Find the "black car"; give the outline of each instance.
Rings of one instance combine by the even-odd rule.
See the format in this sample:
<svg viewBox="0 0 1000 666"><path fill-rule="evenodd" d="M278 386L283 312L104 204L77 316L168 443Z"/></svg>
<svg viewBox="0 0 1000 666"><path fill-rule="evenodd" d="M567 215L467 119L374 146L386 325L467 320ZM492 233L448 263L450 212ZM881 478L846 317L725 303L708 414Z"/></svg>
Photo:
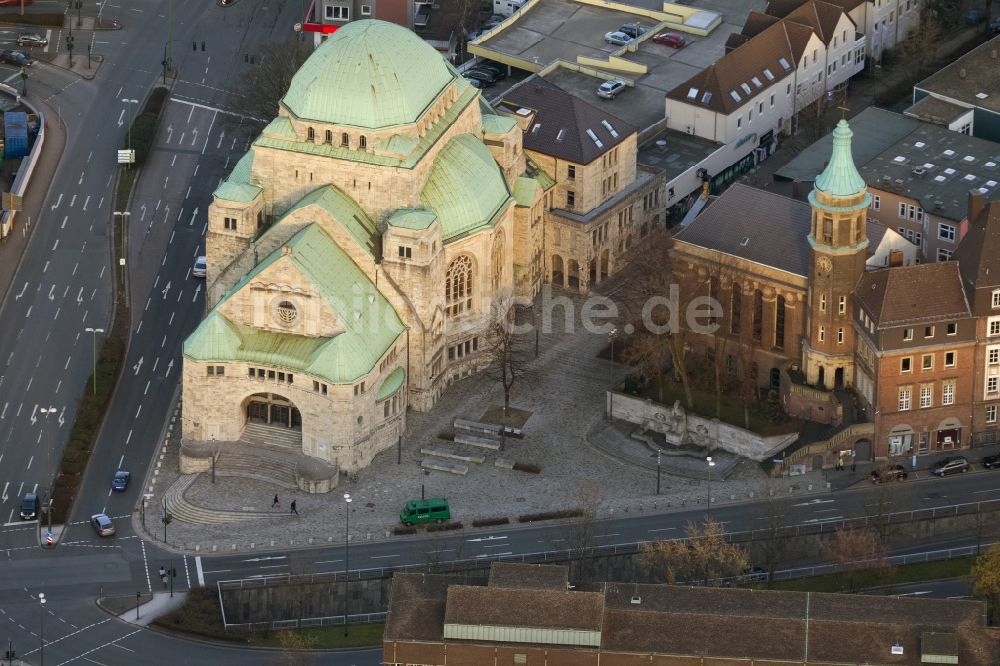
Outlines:
<svg viewBox="0 0 1000 666"><path fill-rule="evenodd" d="M465 71L466 76L473 73L481 75L484 77L488 78L491 84L498 82L500 80L500 76L496 73L483 67L478 66Z"/></svg>
<svg viewBox="0 0 1000 666"><path fill-rule="evenodd" d="M463 73L463 77L471 81L475 81L479 83L477 87L484 88L492 86L497 80L490 74L474 70L470 70Z"/></svg>
<svg viewBox="0 0 1000 666"><path fill-rule="evenodd" d="M22 66L29 66L35 61L26 54L20 51L12 50L4 50L0 52L0 62Z"/></svg>
<svg viewBox="0 0 1000 666"><path fill-rule="evenodd" d="M506 78L506 72L504 66L489 62L486 62L475 65L474 69L491 73L499 80Z"/></svg>
<svg viewBox="0 0 1000 666"><path fill-rule="evenodd" d="M985 469L1000 469L1000 454L995 455L987 456L982 459L982 464Z"/></svg>
<svg viewBox="0 0 1000 666"><path fill-rule="evenodd" d="M619 29L619 31L627 35L633 39L637 39L645 33L647 30L637 23L625 23Z"/></svg>
<svg viewBox="0 0 1000 666"><path fill-rule="evenodd" d="M480 89L486 87L484 83L478 80L471 78L465 77L465 79L473 88Z"/></svg>

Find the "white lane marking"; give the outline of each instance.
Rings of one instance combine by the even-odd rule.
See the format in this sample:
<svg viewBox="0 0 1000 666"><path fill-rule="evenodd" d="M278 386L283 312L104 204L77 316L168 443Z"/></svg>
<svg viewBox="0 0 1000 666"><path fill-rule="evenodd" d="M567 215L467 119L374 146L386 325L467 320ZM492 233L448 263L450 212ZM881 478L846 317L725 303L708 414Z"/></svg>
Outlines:
<svg viewBox="0 0 1000 666"><path fill-rule="evenodd" d="M200 556L195 556L195 563L198 583L201 588L205 585L204 578L204 572L202 568L202 561Z"/></svg>

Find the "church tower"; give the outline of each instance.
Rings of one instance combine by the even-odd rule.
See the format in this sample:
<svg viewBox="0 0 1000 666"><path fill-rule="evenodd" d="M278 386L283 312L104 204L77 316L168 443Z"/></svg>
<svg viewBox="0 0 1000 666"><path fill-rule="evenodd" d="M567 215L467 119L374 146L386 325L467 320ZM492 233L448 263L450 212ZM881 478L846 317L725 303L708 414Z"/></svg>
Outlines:
<svg viewBox="0 0 1000 666"><path fill-rule="evenodd" d="M808 383L830 390L844 386L853 380L854 333L852 328L853 292L865 268L867 246L866 217L872 198L853 161L851 146L852 132L846 120L841 119L833 132L833 146L830 162L816 180L808 198L811 206L812 223L808 241L811 247L807 336L803 343L803 368Z"/></svg>

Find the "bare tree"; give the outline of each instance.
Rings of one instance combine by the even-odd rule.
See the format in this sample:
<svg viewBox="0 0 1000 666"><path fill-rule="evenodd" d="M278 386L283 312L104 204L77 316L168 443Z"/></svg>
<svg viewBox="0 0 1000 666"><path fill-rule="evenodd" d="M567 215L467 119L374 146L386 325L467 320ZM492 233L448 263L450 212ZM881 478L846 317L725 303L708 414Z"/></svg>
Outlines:
<svg viewBox="0 0 1000 666"><path fill-rule="evenodd" d="M238 106L246 117L247 121L261 129L277 115L279 103L287 92L293 77L314 49L294 38L267 43L260 51L259 58L250 68L240 75L238 89L244 91L252 91L252 94L240 95ZM230 120L234 116L224 116Z"/></svg>
<svg viewBox="0 0 1000 666"><path fill-rule="evenodd" d="M562 527L560 531L562 539L568 549L579 551L580 556L576 561L575 579L582 584L592 582L596 576L596 565L594 552L597 515L601 500L601 495L599 487L591 481L585 480L581 484L578 496L578 506L582 513L580 518Z"/></svg>
<svg viewBox="0 0 1000 666"><path fill-rule="evenodd" d="M690 522L685 527L686 539L666 540L643 544L641 548L643 563L658 578L672 584L678 582L691 583L699 581L704 585L741 575L749 567L749 556L743 548L726 540L722 524L708 517L702 527Z"/></svg>
<svg viewBox="0 0 1000 666"><path fill-rule="evenodd" d="M488 360L487 374L500 384L504 393L504 413L506 422L506 411L510 406L511 391L516 382L525 372L529 362L527 338L516 331L514 299L509 292L496 296L491 305L491 312L485 333L485 356Z"/></svg>
<svg viewBox="0 0 1000 666"><path fill-rule="evenodd" d="M664 401L664 375L667 360L671 360L675 377L682 383L687 407L693 409L694 403L686 357L686 339L689 328L686 319L687 306L695 295L692 290L679 290L671 264L672 237L666 230L655 229L631 253L631 275L629 296L623 301L626 316L634 332L623 355L627 363L641 368L647 379L655 379L660 403ZM665 305L675 289L679 297L674 303L677 311L672 313Z"/></svg>
<svg viewBox="0 0 1000 666"><path fill-rule="evenodd" d="M763 504L763 514L762 519L766 521L764 528L753 533L751 548L754 562L767 572L767 587L772 589L776 571L789 557L799 544L794 541L799 538L789 534L784 528L784 513L787 507L787 500L780 499L775 491L772 483L767 483L767 495Z"/></svg>
<svg viewBox="0 0 1000 666"><path fill-rule="evenodd" d="M824 555L839 567L845 591L854 592L858 590L865 576L861 573L878 576L887 574L891 569L886 545L876 529L845 527L837 530L832 541L824 542L822 549Z"/></svg>
<svg viewBox="0 0 1000 666"><path fill-rule="evenodd" d="M991 624L996 624L1000 618L1000 546L992 546L985 554L978 557L972 567L973 593L986 599L988 616Z"/></svg>

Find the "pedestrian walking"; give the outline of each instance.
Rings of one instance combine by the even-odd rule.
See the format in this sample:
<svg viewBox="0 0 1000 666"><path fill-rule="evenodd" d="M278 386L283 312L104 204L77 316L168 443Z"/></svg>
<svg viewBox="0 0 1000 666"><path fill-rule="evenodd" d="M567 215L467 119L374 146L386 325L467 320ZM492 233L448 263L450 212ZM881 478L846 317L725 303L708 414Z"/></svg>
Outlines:
<svg viewBox="0 0 1000 666"><path fill-rule="evenodd" d="M159 576L165 588L166 588L168 580L167 573L165 567L161 566L159 569Z"/></svg>
<svg viewBox="0 0 1000 666"><path fill-rule="evenodd" d="M272 504L272 509L279 508L280 508L280 504L279 499L277 494L275 494Z"/></svg>
<svg viewBox="0 0 1000 666"><path fill-rule="evenodd" d="M290 509L290 513L293 514L298 515L296 499L291 502Z"/></svg>

